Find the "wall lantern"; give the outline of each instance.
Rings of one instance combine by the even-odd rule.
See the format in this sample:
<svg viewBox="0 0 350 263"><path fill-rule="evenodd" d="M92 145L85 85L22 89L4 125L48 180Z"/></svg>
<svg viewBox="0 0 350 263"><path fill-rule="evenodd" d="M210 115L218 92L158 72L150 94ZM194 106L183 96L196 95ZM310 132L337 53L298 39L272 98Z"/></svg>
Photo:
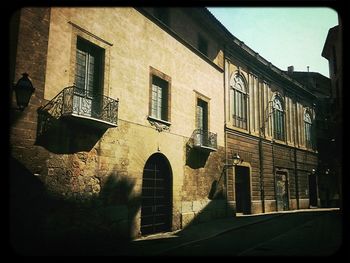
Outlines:
<svg viewBox="0 0 350 263"><path fill-rule="evenodd" d="M14 92L15 90L17 104L20 110L23 111L26 106L27 108L30 99L35 89L33 86L28 74L23 72L22 76L14 87Z"/></svg>
<svg viewBox="0 0 350 263"><path fill-rule="evenodd" d="M243 162L243 159L242 161L238 153L234 153L233 156L233 164L236 165L237 165Z"/></svg>

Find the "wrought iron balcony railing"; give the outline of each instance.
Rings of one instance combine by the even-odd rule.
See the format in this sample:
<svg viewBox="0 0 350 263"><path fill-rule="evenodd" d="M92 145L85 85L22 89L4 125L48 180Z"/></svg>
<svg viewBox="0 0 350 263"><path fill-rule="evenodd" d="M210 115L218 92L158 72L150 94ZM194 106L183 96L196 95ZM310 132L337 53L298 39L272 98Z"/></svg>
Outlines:
<svg viewBox="0 0 350 263"><path fill-rule="evenodd" d="M196 148L197 148L210 151L216 151L217 149L217 135L218 134L207 131L201 129L197 129L192 133L193 147Z"/></svg>
<svg viewBox="0 0 350 263"><path fill-rule="evenodd" d="M92 123L96 126L107 127L116 127L118 119L118 100L116 100L101 94L87 92L74 86L70 86L65 88L54 98L44 106L39 109L40 112L48 118L58 119L62 117L70 117L83 120L83 121Z"/></svg>

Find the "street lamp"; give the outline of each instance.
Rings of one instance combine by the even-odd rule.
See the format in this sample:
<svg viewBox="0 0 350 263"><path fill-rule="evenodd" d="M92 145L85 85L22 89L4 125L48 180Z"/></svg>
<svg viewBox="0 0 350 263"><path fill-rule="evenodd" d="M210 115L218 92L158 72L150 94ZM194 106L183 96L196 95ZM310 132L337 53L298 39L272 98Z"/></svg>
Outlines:
<svg viewBox="0 0 350 263"><path fill-rule="evenodd" d="M243 160L242 161L238 153L234 153L233 156L233 163L235 166L241 163Z"/></svg>
<svg viewBox="0 0 350 263"><path fill-rule="evenodd" d="M14 92L15 90L17 104L20 110L23 111L26 106L27 108L30 99L35 89L33 86L28 74L27 73L23 73L21 78L18 81L14 87Z"/></svg>
<svg viewBox="0 0 350 263"><path fill-rule="evenodd" d="M238 153L234 153L233 155L232 153L232 159L233 163L231 164L225 164L224 167L226 168L230 168L236 166L241 163L243 162L243 158L242 160Z"/></svg>

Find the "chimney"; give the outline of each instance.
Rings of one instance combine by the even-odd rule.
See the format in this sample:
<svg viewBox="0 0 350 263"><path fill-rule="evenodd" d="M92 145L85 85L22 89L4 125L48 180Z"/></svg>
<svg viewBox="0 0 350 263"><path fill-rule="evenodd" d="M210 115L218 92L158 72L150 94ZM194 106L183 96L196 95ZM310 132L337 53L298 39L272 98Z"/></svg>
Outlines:
<svg viewBox="0 0 350 263"><path fill-rule="evenodd" d="M287 71L288 69L288 73L293 73L294 71L294 66L288 66Z"/></svg>

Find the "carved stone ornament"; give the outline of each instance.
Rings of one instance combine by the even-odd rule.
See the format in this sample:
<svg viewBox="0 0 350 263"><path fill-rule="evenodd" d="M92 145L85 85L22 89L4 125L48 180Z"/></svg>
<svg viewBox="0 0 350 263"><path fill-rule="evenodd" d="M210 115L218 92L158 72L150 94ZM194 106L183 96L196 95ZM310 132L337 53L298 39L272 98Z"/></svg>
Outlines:
<svg viewBox="0 0 350 263"><path fill-rule="evenodd" d="M169 126L156 121L150 120L149 119L149 123L159 132L165 131L169 131L170 129L170 127Z"/></svg>

